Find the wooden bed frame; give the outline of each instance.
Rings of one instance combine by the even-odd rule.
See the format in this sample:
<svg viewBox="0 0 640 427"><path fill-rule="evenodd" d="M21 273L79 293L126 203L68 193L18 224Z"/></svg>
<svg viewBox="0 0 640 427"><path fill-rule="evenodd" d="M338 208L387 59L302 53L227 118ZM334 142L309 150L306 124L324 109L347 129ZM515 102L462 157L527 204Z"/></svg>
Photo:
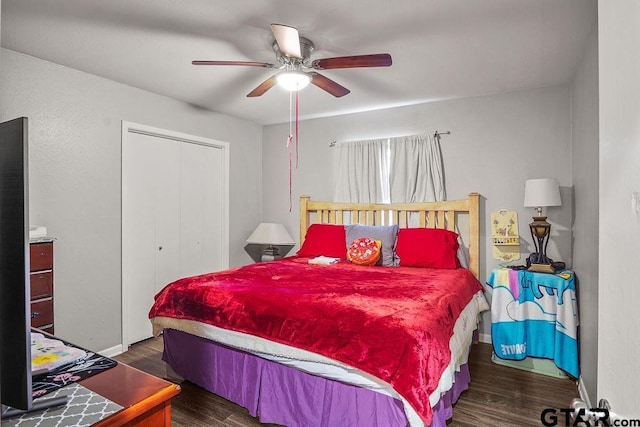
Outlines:
<svg viewBox="0 0 640 427"><path fill-rule="evenodd" d="M402 228L409 227L410 218L417 217L417 227L442 228L455 232L459 214L468 214L468 238L463 240L468 247L469 269L477 279L479 274L479 193L470 193L467 199L450 201L416 203L368 204L312 201L309 196L300 196L300 244L302 245L307 230L312 223L345 224L384 225L398 224Z"/></svg>

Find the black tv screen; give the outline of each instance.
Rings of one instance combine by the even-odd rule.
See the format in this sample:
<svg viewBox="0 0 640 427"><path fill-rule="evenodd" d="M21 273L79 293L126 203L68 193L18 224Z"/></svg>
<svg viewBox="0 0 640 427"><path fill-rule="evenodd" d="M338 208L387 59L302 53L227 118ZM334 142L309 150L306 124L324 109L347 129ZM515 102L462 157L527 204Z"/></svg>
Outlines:
<svg viewBox="0 0 640 427"><path fill-rule="evenodd" d="M20 118L0 124L0 384L0 397L3 405L26 410L32 408L31 371L29 252L28 231L29 218L28 203L28 173L27 118Z"/></svg>

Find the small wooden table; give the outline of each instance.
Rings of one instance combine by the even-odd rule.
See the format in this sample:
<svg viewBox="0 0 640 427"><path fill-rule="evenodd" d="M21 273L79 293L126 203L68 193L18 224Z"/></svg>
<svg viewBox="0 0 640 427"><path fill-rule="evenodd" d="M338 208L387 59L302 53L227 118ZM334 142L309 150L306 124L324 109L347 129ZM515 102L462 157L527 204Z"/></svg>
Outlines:
<svg viewBox="0 0 640 427"><path fill-rule="evenodd" d="M180 386L151 375L119 362L117 366L81 381L81 385L123 407L124 408L95 424L97 427L114 426L167 427L171 425L171 399L180 392Z"/></svg>

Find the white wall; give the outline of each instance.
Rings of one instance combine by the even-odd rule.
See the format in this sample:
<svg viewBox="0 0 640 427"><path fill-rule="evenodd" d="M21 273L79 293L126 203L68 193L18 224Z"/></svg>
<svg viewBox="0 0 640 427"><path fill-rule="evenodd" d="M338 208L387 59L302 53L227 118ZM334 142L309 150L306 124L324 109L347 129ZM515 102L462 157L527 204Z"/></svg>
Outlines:
<svg viewBox="0 0 640 427"><path fill-rule="evenodd" d="M599 272L598 371L598 396L609 400L613 411L629 418L640 419L638 388L640 377L639 351L640 311L637 306L640 299L640 283L637 270L640 251L640 213L631 210L632 192L640 192L640 58L640 2L624 0L608 0L598 2L599 28L599 137L600 141L599 156L600 195L599 202L600 252Z"/></svg>
<svg viewBox="0 0 640 427"><path fill-rule="evenodd" d="M582 380L590 401L594 405L597 394L598 304L598 190L598 149L599 145L598 126L598 59L597 28L593 29L587 40L584 53L578 65L573 81L571 91L572 119L572 144L574 199L573 240L573 265L576 272L580 322L579 355Z"/></svg>
<svg viewBox="0 0 640 427"><path fill-rule="evenodd" d="M528 226L534 211L523 207L524 181L529 178L556 177L561 185L563 206L546 210L553 225L549 254L555 260L563 260L571 265L571 241L572 209L571 186L570 88L566 85L424 104L300 122L299 166L293 177L293 212L289 213L288 164L286 141L289 125L265 126L263 152L263 220L284 223L294 238L298 239L298 196L306 194L317 200L332 200L332 157L329 142L336 140L350 140L410 134L430 130L451 130L451 135L442 137L442 144L448 200L463 198L471 191L479 192L483 197L481 209L481 256L480 277L482 282L499 261L493 259L487 235L489 214L503 208L518 211L520 235L523 239L521 264L533 249ZM482 333L490 334L489 318L486 314ZM304 91L299 97L304 110Z"/></svg>
<svg viewBox="0 0 640 427"><path fill-rule="evenodd" d="M0 120L6 120L21 116L29 117L30 195L31 223L48 226L49 235L56 237L54 253L55 283L55 326L57 335L94 350L102 350L121 344L121 125L122 120L230 142L230 265L246 264L251 261L243 249L244 241L260 220L261 170L261 149L262 127L256 124L194 107L178 101L2 48L2 67L0 77Z"/></svg>

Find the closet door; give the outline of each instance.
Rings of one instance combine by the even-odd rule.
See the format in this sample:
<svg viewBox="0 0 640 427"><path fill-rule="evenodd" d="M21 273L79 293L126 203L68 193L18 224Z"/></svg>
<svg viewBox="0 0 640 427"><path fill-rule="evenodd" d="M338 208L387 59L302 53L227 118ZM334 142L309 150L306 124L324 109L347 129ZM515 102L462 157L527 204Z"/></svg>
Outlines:
<svg viewBox="0 0 640 427"><path fill-rule="evenodd" d="M153 296L167 284L176 280L181 277L180 254L180 225L181 209L180 205L181 185L180 180L182 165L180 160L181 156L181 143L173 140L145 135L138 135L144 142L145 147L151 152L155 162L152 169L147 172L153 177L155 184L155 190L154 205L149 212L137 212L140 217L146 218L154 224L154 263L144 268L153 268L154 274L154 281L145 292L140 301L140 308L150 307L153 302ZM147 316L148 310L142 323L144 332L139 335L139 340L151 337L151 327ZM140 316L139 312L135 309L134 316Z"/></svg>
<svg viewBox="0 0 640 427"><path fill-rule="evenodd" d="M223 159L223 153L220 148L195 144L183 144L181 152L183 165L189 165L181 169L181 196L180 243L181 251L180 256L181 276L189 276L221 270L225 267L222 262L221 248L219 244L223 227L222 223L224 216L219 201L224 193L223 180L220 179L220 171L224 170Z"/></svg>
<svg viewBox="0 0 640 427"><path fill-rule="evenodd" d="M183 135L179 139L173 132L162 136L156 128L153 133L143 126L144 133L127 131L125 127L142 126L123 123L122 170L122 231L123 347L152 336L152 328L148 316L154 295L169 283L183 277L224 269L228 266L228 160L226 144L215 141L208 144Z"/></svg>
<svg viewBox="0 0 640 427"><path fill-rule="evenodd" d="M179 214L167 203L164 210L157 209L158 203L165 191L163 184L179 182L179 175L171 161L179 152L178 144L166 143L151 136L140 134L133 134L129 143L123 146L123 180L122 197L123 257L122 261L123 275L123 283L131 284L127 300L128 310L123 310L123 322L129 325L129 336L132 343L151 336L151 326L144 309L153 303L153 295L157 286L156 274L157 256L163 250L166 255L170 250L166 243L160 248L157 243L158 223L170 223L169 217L174 217L174 221L179 219ZM166 277L166 269L172 268L168 265L159 275ZM168 188L167 193L176 193L176 189ZM161 232L165 240L169 232Z"/></svg>

